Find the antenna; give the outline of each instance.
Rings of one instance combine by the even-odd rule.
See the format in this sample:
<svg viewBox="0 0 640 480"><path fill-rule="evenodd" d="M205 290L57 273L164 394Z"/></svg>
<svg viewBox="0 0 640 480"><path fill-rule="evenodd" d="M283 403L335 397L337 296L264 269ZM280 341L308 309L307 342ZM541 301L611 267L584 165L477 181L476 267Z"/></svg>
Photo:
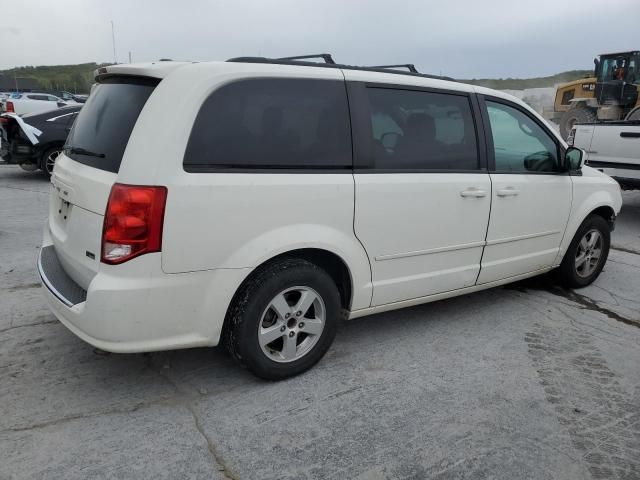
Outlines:
<svg viewBox="0 0 640 480"><path fill-rule="evenodd" d="M114 64L117 64L116 49L115 38L114 27L114 23L112 19L110 22L111 23L112 37L113 54L114 60Z"/></svg>

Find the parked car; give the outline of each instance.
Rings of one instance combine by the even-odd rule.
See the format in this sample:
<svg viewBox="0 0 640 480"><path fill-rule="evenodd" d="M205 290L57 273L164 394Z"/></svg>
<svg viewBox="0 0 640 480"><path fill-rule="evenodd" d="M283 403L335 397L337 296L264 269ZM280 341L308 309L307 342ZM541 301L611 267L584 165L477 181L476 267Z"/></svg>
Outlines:
<svg viewBox="0 0 640 480"><path fill-rule="evenodd" d="M66 106L70 103L74 104L77 102L66 102L59 98L53 95L40 93L25 93L21 94L12 94L10 98L4 99L0 101L0 108L3 112L14 113L21 115L29 113L39 113L57 109Z"/></svg>
<svg viewBox="0 0 640 480"><path fill-rule="evenodd" d="M48 93L58 97L62 100L67 102L76 103L85 103L86 99L87 99L88 95L72 93L64 90L60 91L52 91L46 92L44 93Z"/></svg>
<svg viewBox="0 0 640 480"><path fill-rule="evenodd" d="M6 162L20 165L24 170L33 171L39 169L51 176L56 159L61 152L67 136L82 105L76 105L61 108L56 110L43 113L27 114L22 117L23 122L19 123L16 118L5 114L0 116L0 154ZM36 128L42 132L37 138L37 143L33 144L20 123Z"/></svg>
<svg viewBox="0 0 640 480"><path fill-rule="evenodd" d="M261 378L278 379L304 372L323 356L334 339L339 321L469 293L555 270L563 284L578 288L592 283L606 263L614 220L621 207L621 192L615 180L583 164L583 151L568 146L543 118L520 100L502 92L414 73L290 60L243 58L225 62L116 65L96 70L96 87L79 115L53 171L49 214L38 264L48 304L60 321L86 342L111 352L138 352L224 344L235 358Z"/></svg>
<svg viewBox="0 0 640 480"><path fill-rule="evenodd" d="M623 188L632 189L640 189L640 121L616 121L585 124L576 124L569 134L568 143L586 151L586 160L589 165L615 178Z"/></svg>

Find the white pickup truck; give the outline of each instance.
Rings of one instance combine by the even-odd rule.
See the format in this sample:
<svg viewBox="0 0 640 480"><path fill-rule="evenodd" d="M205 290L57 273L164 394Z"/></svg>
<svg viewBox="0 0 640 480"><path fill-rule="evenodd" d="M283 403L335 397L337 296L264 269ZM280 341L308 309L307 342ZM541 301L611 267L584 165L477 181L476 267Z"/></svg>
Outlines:
<svg viewBox="0 0 640 480"><path fill-rule="evenodd" d="M575 124L567 140L569 144L586 151L586 163L591 166L616 179L624 189L640 188L640 120L581 124Z"/></svg>

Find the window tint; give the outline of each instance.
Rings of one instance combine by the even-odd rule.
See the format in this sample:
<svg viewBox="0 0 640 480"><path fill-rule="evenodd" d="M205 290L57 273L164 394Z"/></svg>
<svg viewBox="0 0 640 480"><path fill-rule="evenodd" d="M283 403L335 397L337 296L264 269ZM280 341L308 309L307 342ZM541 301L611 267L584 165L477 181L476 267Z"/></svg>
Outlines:
<svg viewBox="0 0 640 480"><path fill-rule="evenodd" d="M372 151L374 167L379 169L438 170L473 170L479 168L479 161L475 129L469 100L466 96L382 88L367 88L371 117Z"/></svg>
<svg viewBox="0 0 640 480"><path fill-rule="evenodd" d="M27 98L34 100L39 100L48 101L49 97L46 95L28 95Z"/></svg>
<svg viewBox="0 0 640 480"><path fill-rule="evenodd" d="M496 171L513 172L555 172L560 171L558 159L558 148L554 141L532 118L515 108L499 103L487 101L486 104L491 127L494 149Z"/></svg>
<svg viewBox="0 0 640 480"><path fill-rule="evenodd" d="M223 87L213 93L203 104L196 118L185 153L184 162L186 169L195 171L212 168L352 168L350 128L345 86L342 81L300 79L252 79L239 81Z"/></svg>
<svg viewBox="0 0 640 480"><path fill-rule="evenodd" d="M112 172L118 172L124 151L133 128L144 105L158 82L150 79L137 81L136 83L105 83L96 85L88 99L79 113L65 145L65 153L73 159L79 162L93 167ZM85 154L71 153L71 148L87 150ZM90 155L89 151L100 156Z"/></svg>

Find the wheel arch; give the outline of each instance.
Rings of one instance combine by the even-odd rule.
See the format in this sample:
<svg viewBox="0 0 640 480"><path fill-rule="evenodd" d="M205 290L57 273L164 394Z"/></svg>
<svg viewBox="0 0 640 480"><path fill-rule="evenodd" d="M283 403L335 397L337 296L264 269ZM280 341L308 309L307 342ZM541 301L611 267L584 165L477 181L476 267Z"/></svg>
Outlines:
<svg viewBox="0 0 640 480"><path fill-rule="evenodd" d="M600 216L606 220L612 230L613 228L616 212L616 202L610 192L606 191L599 191L594 193L581 202L572 212L566 228L564 237L562 241L560 250L556 259L556 265L561 262L570 244L579 228L589 215L594 214Z"/></svg>
<svg viewBox="0 0 640 480"><path fill-rule="evenodd" d="M264 260L249 272L243 280L237 287L233 296L234 299L248 281L260 271L267 266L282 259L289 258L294 258L308 261L323 269L329 274L336 284L340 293L342 308L348 311L351 307L353 299L354 281L353 274L346 261L339 255L335 252L322 248L296 248L275 254ZM230 309L233 299L229 306Z"/></svg>

